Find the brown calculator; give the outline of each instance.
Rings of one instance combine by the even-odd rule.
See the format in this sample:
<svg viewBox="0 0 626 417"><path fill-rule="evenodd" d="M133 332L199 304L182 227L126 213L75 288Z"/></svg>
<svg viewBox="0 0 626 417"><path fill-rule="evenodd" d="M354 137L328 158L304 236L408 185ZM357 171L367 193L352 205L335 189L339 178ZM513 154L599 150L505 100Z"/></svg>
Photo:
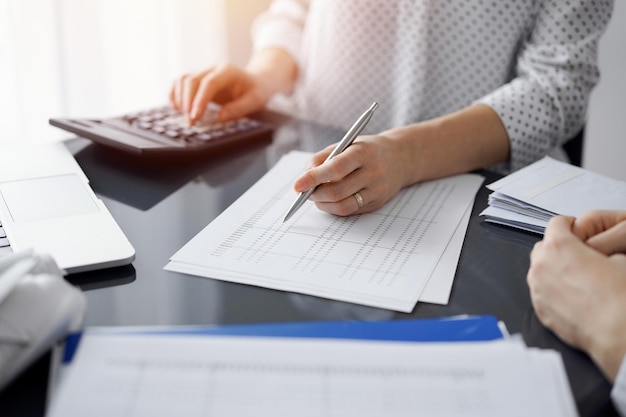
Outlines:
<svg viewBox="0 0 626 417"><path fill-rule="evenodd" d="M50 118L50 124L96 142L135 154L150 155L173 153L193 153L218 150L232 147L243 146L247 143L267 138L273 129L269 123L249 117L244 117L220 124L217 118L219 106L211 102L201 118L192 125L188 124L184 115L168 106L157 107L110 118L94 119Z"/></svg>

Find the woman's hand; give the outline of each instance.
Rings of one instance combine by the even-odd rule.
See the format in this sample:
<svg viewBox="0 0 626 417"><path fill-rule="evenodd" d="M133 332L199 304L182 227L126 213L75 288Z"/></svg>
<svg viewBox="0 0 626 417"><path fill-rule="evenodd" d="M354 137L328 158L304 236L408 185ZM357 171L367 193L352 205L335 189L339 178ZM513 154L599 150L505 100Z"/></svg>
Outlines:
<svg viewBox="0 0 626 417"><path fill-rule="evenodd" d="M336 145L332 145L315 154L310 161L310 168L294 182L294 191L303 192L313 187L319 186L310 198L319 209L335 215L344 216L376 210L392 198L405 184L405 175L409 171L407 158L398 142L381 135L375 136L361 136L347 149L327 162L323 163ZM359 199L354 195L358 192L364 204L359 208Z"/></svg>
<svg viewBox="0 0 626 417"><path fill-rule="evenodd" d="M186 115L190 124L195 123L203 114L209 102L213 102L223 105L218 116L220 121L225 121L241 117L260 110L264 107L271 96L271 92L263 86L262 80L244 70L230 64L226 64L210 68L195 74L188 74L182 76L174 82L170 92L170 102L173 108L180 111Z"/></svg>
<svg viewBox="0 0 626 417"><path fill-rule="evenodd" d="M391 199L401 188L419 182L467 172L507 160L509 153L508 136L498 115L490 107L480 104L476 104L451 114L415 124L393 128L374 136L360 136L349 148L326 163L322 163L334 147L329 147L314 155L311 161L311 168L295 181L294 191L302 192L319 185L310 198L323 211L343 216L376 210ZM364 204L359 208L359 194Z"/></svg>
<svg viewBox="0 0 626 417"><path fill-rule="evenodd" d="M170 91L170 102L173 108L178 110L186 115L191 125L202 116L209 102L214 102L223 106L217 116L221 122L232 120L262 110L273 95L280 92L289 93L293 87L298 73L298 68L294 59L285 51L279 48L268 48L256 52L251 59L245 69L227 63L209 68L196 74L185 74L175 81Z"/></svg>

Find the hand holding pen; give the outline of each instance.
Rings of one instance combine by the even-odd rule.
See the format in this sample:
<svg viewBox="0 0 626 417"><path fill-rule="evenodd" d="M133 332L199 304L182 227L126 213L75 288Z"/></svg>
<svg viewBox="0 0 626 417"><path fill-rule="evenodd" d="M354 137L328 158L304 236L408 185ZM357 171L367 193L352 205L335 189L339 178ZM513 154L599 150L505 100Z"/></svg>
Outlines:
<svg viewBox="0 0 626 417"><path fill-rule="evenodd" d="M330 154L325 159L324 163L326 163L349 147L371 119L373 113L378 106L378 102L374 102L356 121L346 133L342 139L334 148ZM320 184L317 184L300 193L290 208L282 222L287 221L309 198L315 191ZM362 196L358 190L352 194L357 204L359 209L363 207L364 201Z"/></svg>

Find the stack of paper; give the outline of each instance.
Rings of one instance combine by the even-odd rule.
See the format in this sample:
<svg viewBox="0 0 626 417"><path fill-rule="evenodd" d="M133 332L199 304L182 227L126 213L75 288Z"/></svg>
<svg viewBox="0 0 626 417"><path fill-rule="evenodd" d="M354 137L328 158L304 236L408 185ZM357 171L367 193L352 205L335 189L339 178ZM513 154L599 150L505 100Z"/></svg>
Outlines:
<svg viewBox="0 0 626 417"><path fill-rule="evenodd" d="M84 335L75 358L51 404L48 417L88 415L93 416L222 416L226 415L293 416L347 415L376 416L441 415L450 416L574 416L577 412L559 353L526 348L520 339L483 342L427 343L298 337L216 336L205 337L178 333L168 334L125 333L113 330L109 331L89 331Z"/></svg>
<svg viewBox="0 0 626 417"><path fill-rule="evenodd" d="M418 300L447 304L475 194L485 178L474 174L465 174L419 184L406 188L384 206L371 213L347 217L334 216L318 210L310 200L289 220L283 224L284 216L296 196L292 188L293 182L302 173L310 153L292 152L284 157L260 180L173 256L165 269L183 273L311 295L405 312L411 312Z"/></svg>
<svg viewBox="0 0 626 417"><path fill-rule="evenodd" d="M480 214L485 216L485 221L504 225L542 234L550 218L556 215L579 216L592 209L626 209L626 182L610 178L548 157L544 158L487 186L493 192L489 197L489 207Z"/></svg>

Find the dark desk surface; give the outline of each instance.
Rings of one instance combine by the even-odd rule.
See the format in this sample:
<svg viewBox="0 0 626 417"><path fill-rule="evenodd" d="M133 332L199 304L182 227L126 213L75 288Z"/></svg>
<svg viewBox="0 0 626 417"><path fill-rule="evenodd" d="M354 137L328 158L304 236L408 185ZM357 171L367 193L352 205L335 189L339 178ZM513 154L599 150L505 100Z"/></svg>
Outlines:
<svg viewBox="0 0 626 417"><path fill-rule="evenodd" d="M482 187L477 196L449 302L446 306L418 303L413 312L408 314L296 294L185 275L162 270L169 258L258 179L285 153L293 149L314 151L337 140L341 133L329 128L307 123L286 121L277 128L271 140L264 141L254 148L215 156L180 160L148 160L136 158L94 145L82 139L70 141L68 145L90 180L93 188L103 200L136 249L136 259L131 266L69 276L69 280L85 290L88 301L85 324L89 326L162 325L188 325L322 320L379 320L436 317L463 314L492 314L503 321L511 333L520 333L528 345L556 349L561 352L581 415L613 415L608 383L585 355L564 345L539 323L532 310L526 280L529 253L538 236L485 223L478 215L487 204L488 189ZM45 390L45 357L0 394L0 415L24 415L23 398L29 398L28 415L41 415ZM499 177L494 173L484 172L487 184ZM40 402L34 401L32 393L39 394Z"/></svg>

